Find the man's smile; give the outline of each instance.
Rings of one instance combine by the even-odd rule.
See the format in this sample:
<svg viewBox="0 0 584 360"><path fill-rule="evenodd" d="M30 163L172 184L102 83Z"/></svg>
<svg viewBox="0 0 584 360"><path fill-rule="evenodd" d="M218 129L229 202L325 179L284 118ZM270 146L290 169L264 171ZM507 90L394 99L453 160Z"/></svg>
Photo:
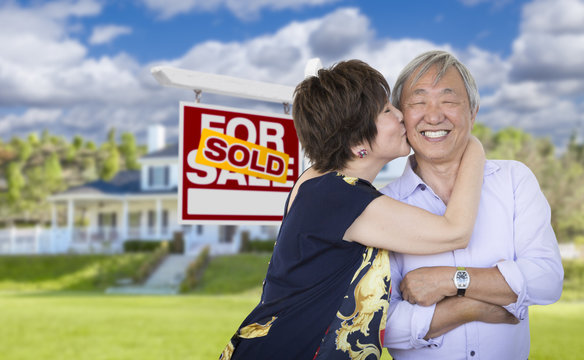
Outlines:
<svg viewBox="0 0 584 360"><path fill-rule="evenodd" d="M421 131L422 136L430 138L439 138L448 135L449 131L445 130L441 130L433 131L425 130L427 131Z"/></svg>

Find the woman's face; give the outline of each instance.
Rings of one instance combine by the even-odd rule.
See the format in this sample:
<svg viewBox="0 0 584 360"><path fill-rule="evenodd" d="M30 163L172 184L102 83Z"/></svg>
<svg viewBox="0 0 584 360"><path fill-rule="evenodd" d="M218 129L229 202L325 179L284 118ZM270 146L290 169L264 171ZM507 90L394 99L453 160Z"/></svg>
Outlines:
<svg viewBox="0 0 584 360"><path fill-rule="evenodd" d="M405 156L409 154L411 149L407 141L406 131L403 119L403 115L400 110L395 107L388 101L381 112L376 118L377 135L375 139L372 143L371 154L377 156L381 157L389 161L399 157Z"/></svg>

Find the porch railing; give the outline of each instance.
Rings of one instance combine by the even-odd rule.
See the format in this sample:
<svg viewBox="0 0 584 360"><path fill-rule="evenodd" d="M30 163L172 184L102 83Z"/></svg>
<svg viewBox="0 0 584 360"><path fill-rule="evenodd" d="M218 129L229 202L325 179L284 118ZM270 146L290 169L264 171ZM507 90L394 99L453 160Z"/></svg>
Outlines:
<svg viewBox="0 0 584 360"><path fill-rule="evenodd" d="M0 229L0 254L52 254L72 252L77 253L113 253L123 251L123 243L128 239L157 240L168 240L172 238L173 231L181 230L168 227L162 228L159 235L154 229L146 228L128 228L126 237L123 233L123 229L111 227L75 227L71 233L68 228L44 228L39 226L32 228L18 228Z"/></svg>

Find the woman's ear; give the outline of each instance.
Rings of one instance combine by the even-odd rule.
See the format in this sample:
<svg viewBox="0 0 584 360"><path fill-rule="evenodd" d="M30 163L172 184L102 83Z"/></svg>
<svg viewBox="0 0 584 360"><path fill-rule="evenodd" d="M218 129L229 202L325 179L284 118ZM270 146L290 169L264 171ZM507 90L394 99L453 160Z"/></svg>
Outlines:
<svg viewBox="0 0 584 360"><path fill-rule="evenodd" d="M368 152L367 148L362 144L358 144L360 145L353 146L351 149L351 151L356 157L363 158L367 156Z"/></svg>

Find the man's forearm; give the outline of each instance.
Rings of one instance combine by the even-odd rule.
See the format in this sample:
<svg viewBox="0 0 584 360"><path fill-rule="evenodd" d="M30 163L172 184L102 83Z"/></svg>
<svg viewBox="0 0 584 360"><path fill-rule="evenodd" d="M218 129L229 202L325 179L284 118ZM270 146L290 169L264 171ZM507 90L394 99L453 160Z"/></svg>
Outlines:
<svg viewBox="0 0 584 360"><path fill-rule="evenodd" d="M457 268L450 266L440 266L438 267L424 267L413 270L405 275L399 286L404 300L424 306L428 306L441 300L445 297L457 295L457 291L453 279ZM489 268L467 268L470 278L470 283L466 293L467 297L493 304L505 306L517 301L517 296L513 291L497 267Z"/></svg>
<svg viewBox="0 0 584 360"><path fill-rule="evenodd" d="M513 303L517 301L517 294L514 293L497 267L493 267L489 268L467 268L471 281L466 293L467 297L493 304L504 306Z"/></svg>
<svg viewBox="0 0 584 360"><path fill-rule="evenodd" d="M437 303L429 330L424 339L434 338L444 334L459 326L472 321L478 321L490 323L499 323L516 324L520 321L501 306L488 303L470 298L453 296L446 298Z"/></svg>
<svg viewBox="0 0 584 360"><path fill-rule="evenodd" d="M469 306L469 305L476 300L471 300L460 297L447 297L436 304L434 314L428 332L424 338L426 340L437 337L444 334L457 327L473 320Z"/></svg>

